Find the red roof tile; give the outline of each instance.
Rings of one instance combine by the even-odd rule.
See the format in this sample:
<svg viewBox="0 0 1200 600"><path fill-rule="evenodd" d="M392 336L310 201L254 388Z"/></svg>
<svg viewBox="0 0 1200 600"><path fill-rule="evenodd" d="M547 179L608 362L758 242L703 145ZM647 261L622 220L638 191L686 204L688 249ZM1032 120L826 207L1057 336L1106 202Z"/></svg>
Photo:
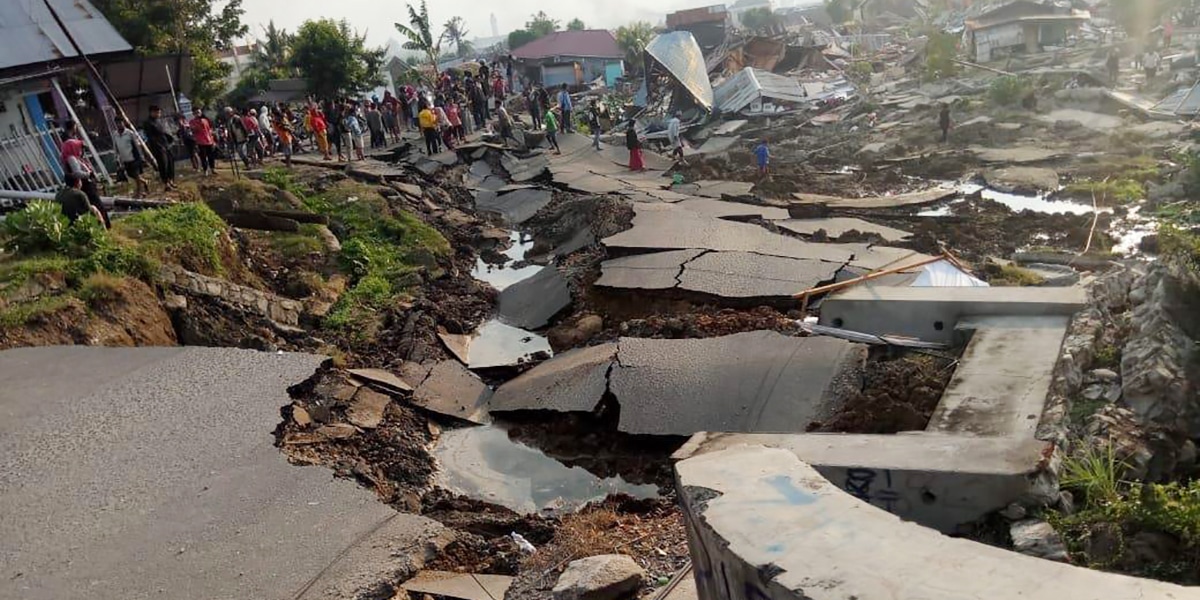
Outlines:
<svg viewBox="0 0 1200 600"><path fill-rule="evenodd" d="M511 53L513 57L519 59L537 60L558 56L620 58L624 56L611 32L606 30L582 30L580 31L562 31L553 33L522 46Z"/></svg>

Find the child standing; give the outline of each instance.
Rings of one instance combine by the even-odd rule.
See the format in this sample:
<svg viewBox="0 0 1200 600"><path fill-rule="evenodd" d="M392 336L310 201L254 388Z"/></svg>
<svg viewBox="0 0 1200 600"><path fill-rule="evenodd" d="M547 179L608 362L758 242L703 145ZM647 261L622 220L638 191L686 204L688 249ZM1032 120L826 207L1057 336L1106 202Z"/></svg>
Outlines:
<svg viewBox="0 0 1200 600"><path fill-rule="evenodd" d="M769 172L770 152L767 140L763 139L753 150L756 157L760 177L769 177Z"/></svg>
<svg viewBox="0 0 1200 600"><path fill-rule="evenodd" d="M552 148L554 149L555 153L561 155L561 151L557 141L558 121L553 106L545 112L544 122L546 127L546 138Z"/></svg>

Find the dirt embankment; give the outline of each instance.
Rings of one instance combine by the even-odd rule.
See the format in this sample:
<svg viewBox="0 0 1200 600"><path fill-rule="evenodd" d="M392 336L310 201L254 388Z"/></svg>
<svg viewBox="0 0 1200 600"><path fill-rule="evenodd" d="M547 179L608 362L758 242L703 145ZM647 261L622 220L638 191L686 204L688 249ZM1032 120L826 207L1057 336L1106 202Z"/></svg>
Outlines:
<svg viewBox="0 0 1200 600"><path fill-rule="evenodd" d="M174 346L178 340L169 315L152 289L143 282L128 278L111 278L94 282L86 300L76 297L60 297L55 306L48 306L19 327L0 327L0 349L33 346L69 345L110 346Z"/></svg>

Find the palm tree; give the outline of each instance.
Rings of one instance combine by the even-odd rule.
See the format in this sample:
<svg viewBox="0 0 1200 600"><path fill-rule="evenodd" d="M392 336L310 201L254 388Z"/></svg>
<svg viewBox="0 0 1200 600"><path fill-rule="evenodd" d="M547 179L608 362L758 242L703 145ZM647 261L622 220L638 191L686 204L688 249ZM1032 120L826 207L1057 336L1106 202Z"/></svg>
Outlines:
<svg viewBox="0 0 1200 600"><path fill-rule="evenodd" d="M616 38L618 45L625 54L625 61L632 73L640 72L643 67L643 54L645 47L654 35L653 27L648 22L640 21L618 28L616 32Z"/></svg>
<svg viewBox="0 0 1200 600"><path fill-rule="evenodd" d="M442 36L444 40L452 42L455 47L457 56L461 58L473 53L474 49L471 43L465 39L469 32L466 27L463 18L456 16L447 21L444 25L444 32Z"/></svg>
<svg viewBox="0 0 1200 600"><path fill-rule="evenodd" d="M292 36L284 29L277 29L272 20L263 29L265 37L256 46L251 59L251 67L275 78L283 78L292 73L290 66Z"/></svg>
<svg viewBox="0 0 1200 600"><path fill-rule="evenodd" d="M421 0L419 13L411 3L407 5L409 13L409 25L395 22L395 28L408 39L402 48L420 51L425 54L428 61L432 68L432 75L436 77L438 70L438 60L441 53L441 45L445 36L440 36L435 40L431 27L426 0Z"/></svg>

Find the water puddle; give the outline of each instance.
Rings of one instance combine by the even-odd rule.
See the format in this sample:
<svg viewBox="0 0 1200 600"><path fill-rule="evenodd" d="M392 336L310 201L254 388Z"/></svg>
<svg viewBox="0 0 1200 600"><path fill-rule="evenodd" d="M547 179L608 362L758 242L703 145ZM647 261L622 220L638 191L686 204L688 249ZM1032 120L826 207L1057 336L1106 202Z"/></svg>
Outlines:
<svg viewBox="0 0 1200 600"><path fill-rule="evenodd" d="M443 340L447 346L468 368L477 369L514 366L534 359L534 355L543 354L551 357L553 353L548 341L545 337L505 324L499 320L493 319L482 324L476 332L470 336L460 335L444 335Z"/></svg>
<svg viewBox="0 0 1200 600"><path fill-rule="evenodd" d="M528 252L533 248L534 244L532 237L524 240L520 232L514 231L510 233L511 246L502 253L508 260L502 265L489 264L479 256L475 267L472 271L472 276L476 279L492 285L497 291L502 291L506 288L532 276L542 269L541 265L531 265L519 268L509 266L510 264L524 260Z"/></svg>
<svg viewBox="0 0 1200 600"><path fill-rule="evenodd" d="M506 507L522 513L532 513L545 510L560 512L575 510L587 503L615 493L624 493L640 499L658 496L657 486L631 484L618 477L600 478L580 467L568 467L538 450L511 440L506 431L497 425L446 431L441 437L433 451L441 467L437 477L438 485L460 494Z"/></svg>
<svg viewBox="0 0 1200 600"><path fill-rule="evenodd" d="M951 216L953 211L952 206L964 202L961 198L941 205L923 210L917 213L917 217L930 217L934 218Z"/></svg>
<svg viewBox="0 0 1200 600"><path fill-rule="evenodd" d="M1006 193L975 184L966 184L959 187L961 193L968 196L977 193L981 193L982 198L994 201L1005 205L1015 212L1019 212L1027 210L1040 213L1051 214L1091 215L1094 209L1092 205L1068 200L1051 200L1045 195L1031 196ZM1112 213L1112 208L1101 208L1100 213Z"/></svg>
<svg viewBox="0 0 1200 600"><path fill-rule="evenodd" d="M1113 225L1112 232L1117 239L1117 243L1111 248L1114 252L1129 256L1141 253L1140 246L1143 239L1158 232L1159 224L1158 220L1140 215L1142 206L1136 206L1130 208L1125 217Z"/></svg>

